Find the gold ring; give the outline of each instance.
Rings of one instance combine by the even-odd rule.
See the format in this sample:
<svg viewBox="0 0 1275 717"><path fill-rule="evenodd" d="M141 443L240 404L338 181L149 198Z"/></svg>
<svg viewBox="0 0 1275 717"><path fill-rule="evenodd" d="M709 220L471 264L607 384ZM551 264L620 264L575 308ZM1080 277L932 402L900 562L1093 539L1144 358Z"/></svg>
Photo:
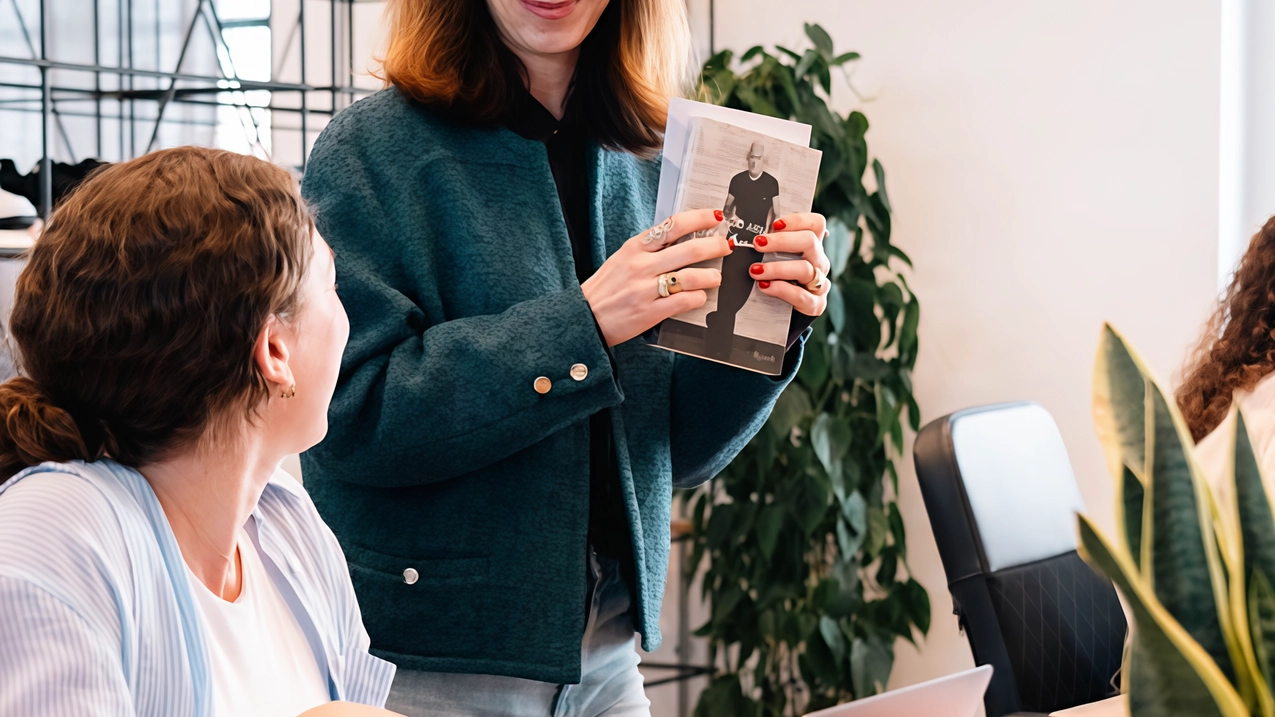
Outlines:
<svg viewBox="0 0 1275 717"><path fill-rule="evenodd" d="M666 279L667 288L670 295L683 291L684 287L682 280L677 272L670 272L663 275Z"/></svg>
<svg viewBox="0 0 1275 717"><path fill-rule="evenodd" d="M805 284L804 287L812 293L817 293L823 288L826 277L818 267L812 267L814 271L814 276L811 281Z"/></svg>
<svg viewBox="0 0 1275 717"><path fill-rule="evenodd" d="M681 292L684 288L683 283L677 272L671 272L662 274L657 277L657 288L661 298L667 298L673 294Z"/></svg>

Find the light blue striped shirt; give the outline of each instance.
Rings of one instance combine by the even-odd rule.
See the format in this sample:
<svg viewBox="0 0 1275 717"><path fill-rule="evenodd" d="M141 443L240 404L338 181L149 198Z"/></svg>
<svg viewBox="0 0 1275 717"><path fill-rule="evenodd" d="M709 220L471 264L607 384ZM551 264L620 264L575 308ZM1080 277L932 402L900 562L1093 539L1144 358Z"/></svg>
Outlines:
<svg viewBox="0 0 1275 717"><path fill-rule="evenodd" d="M212 717L213 711L210 667L195 600L176 540L154 492L138 472L107 459L93 463L47 463L22 471L0 486L0 715L39 717L94 715L154 717ZM396 668L371 654L342 550L299 483L280 470L267 486L247 527L276 585L293 610L327 679L331 698L383 706Z"/></svg>

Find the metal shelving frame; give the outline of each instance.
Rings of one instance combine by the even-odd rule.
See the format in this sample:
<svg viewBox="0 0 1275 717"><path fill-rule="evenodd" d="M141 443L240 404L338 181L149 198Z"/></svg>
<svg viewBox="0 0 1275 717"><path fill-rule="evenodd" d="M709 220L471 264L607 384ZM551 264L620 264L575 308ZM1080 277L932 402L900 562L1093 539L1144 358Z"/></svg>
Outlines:
<svg viewBox="0 0 1275 717"><path fill-rule="evenodd" d="M197 0L182 42L182 49L172 71L133 67L132 51L136 37L133 16L134 0L84 0L93 6L94 63L60 61L49 55L51 25L47 20L52 0L39 0L39 21L24 17L17 0L0 0L12 4L29 56L0 54L0 68L20 66L39 68L39 84L0 81L0 87L37 91L39 96L5 101L4 111L38 113L41 118L41 200L37 209L47 219L52 207L52 152L55 139L60 138L73 163L76 159L61 117L93 117L96 121L96 156L102 156L104 119L121 123L121 155L136 157L155 147L161 124L191 122L164 116L167 108L176 103L236 107L255 120L254 108L297 117L301 148L299 169L303 171L308 153L309 115L331 115L373 90L354 86L354 0L298 0L295 21L286 32L289 51L293 37L299 41L299 82L255 81L239 77L224 33L229 28L251 25L271 26L271 20L221 21L214 0ZM201 23L213 42L219 75L193 74L179 71ZM105 64L101 56L102 21L101 10L105 3L119 9L119 63ZM307 52L319 49L331 57L329 81L323 84L307 83ZM330 16L328 33L306 31L306 5L315 3L326 5ZM51 82L54 71L93 74L94 88L59 86ZM271 91L271 101L265 105L249 104L242 93L256 90ZM298 94L297 107L275 102L275 93ZM94 111L70 110L59 105L88 101L94 101ZM102 100L119 100L119 112L112 116L103 114ZM134 88L136 78L150 78L167 87ZM313 106L311 94L328 94L327 108ZM116 89L102 90L102 76L114 76ZM143 146L134 139L150 124L149 141ZM152 30L157 47L160 41L161 27ZM147 105L154 110L139 114Z"/></svg>

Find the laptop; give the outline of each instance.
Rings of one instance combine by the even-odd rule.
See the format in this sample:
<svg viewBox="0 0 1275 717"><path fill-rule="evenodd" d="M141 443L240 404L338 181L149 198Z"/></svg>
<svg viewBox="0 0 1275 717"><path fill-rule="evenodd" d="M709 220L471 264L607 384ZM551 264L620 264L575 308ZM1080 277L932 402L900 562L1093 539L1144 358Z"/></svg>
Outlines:
<svg viewBox="0 0 1275 717"><path fill-rule="evenodd" d="M878 695L810 713L805 717L974 717L989 683L993 670L992 666L985 665L967 671L891 691Z"/></svg>

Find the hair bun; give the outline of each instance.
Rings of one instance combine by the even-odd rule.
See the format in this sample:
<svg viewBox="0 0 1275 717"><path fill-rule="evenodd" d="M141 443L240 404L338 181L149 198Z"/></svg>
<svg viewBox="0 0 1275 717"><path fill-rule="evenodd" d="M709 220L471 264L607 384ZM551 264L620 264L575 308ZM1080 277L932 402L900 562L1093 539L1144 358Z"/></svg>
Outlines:
<svg viewBox="0 0 1275 717"><path fill-rule="evenodd" d="M28 466L35 465L48 461L92 460L78 424L69 412L53 403L49 396L38 384L26 377L17 377L0 385L0 416L4 417L0 429L0 476L9 476Z"/></svg>

